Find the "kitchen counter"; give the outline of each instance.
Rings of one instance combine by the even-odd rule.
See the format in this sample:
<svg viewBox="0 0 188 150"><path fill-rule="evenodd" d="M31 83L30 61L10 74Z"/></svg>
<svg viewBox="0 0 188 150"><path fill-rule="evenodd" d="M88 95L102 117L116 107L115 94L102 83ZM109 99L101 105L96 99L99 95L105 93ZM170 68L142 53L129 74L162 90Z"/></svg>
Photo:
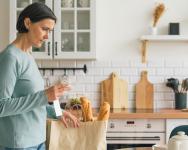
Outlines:
<svg viewBox="0 0 188 150"><path fill-rule="evenodd" d="M111 109L110 115L110 119L130 119L128 118L135 119L149 119L147 118L156 119L188 119L188 112L185 112L181 110L169 109Z"/></svg>

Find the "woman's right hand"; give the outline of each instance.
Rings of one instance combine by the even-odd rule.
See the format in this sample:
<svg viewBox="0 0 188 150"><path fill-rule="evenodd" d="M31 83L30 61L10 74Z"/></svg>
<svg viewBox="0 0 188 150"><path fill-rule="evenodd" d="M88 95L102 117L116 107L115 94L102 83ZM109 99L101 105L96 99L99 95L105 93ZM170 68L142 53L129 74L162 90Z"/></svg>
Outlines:
<svg viewBox="0 0 188 150"><path fill-rule="evenodd" d="M61 97L64 93L65 91L69 91L70 90L70 86L68 85L62 84L58 84L56 85L55 85L51 87L49 87L49 88L45 90L45 93L48 99L48 102L53 102L55 100L59 99L59 97Z"/></svg>

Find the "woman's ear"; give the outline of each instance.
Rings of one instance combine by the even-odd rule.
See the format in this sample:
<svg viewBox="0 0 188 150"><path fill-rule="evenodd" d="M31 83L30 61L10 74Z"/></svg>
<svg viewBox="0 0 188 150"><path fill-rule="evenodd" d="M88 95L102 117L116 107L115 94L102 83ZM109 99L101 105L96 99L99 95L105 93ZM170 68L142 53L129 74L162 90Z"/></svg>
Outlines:
<svg viewBox="0 0 188 150"><path fill-rule="evenodd" d="M29 29L31 22L30 18L25 18L24 20L24 24L27 30L29 30Z"/></svg>

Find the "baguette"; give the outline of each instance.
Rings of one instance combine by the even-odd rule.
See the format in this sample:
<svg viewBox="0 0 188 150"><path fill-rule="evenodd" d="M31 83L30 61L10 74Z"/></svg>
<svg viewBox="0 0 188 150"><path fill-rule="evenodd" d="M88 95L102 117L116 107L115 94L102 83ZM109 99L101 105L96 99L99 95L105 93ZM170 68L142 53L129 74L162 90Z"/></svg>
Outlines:
<svg viewBox="0 0 188 150"><path fill-rule="evenodd" d="M107 102L103 102L103 103L100 107L99 114L97 118L98 121L105 121L109 119L110 109L110 104Z"/></svg>
<svg viewBox="0 0 188 150"><path fill-rule="evenodd" d="M82 106L82 110L83 122L92 121L94 120L92 110L91 104L89 100L85 97L80 97L81 104Z"/></svg>

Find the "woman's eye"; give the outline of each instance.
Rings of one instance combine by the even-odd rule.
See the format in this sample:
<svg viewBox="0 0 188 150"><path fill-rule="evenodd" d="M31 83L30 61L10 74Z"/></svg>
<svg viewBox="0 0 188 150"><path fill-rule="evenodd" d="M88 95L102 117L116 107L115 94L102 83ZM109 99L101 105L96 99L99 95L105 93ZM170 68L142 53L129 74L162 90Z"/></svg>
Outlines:
<svg viewBox="0 0 188 150"><path fill-rule="evenodd" d="M48 28L44 28L46 27L42 28L42 30L48 33L49 34L50 34L52 30L51 30Z"/></svg>

